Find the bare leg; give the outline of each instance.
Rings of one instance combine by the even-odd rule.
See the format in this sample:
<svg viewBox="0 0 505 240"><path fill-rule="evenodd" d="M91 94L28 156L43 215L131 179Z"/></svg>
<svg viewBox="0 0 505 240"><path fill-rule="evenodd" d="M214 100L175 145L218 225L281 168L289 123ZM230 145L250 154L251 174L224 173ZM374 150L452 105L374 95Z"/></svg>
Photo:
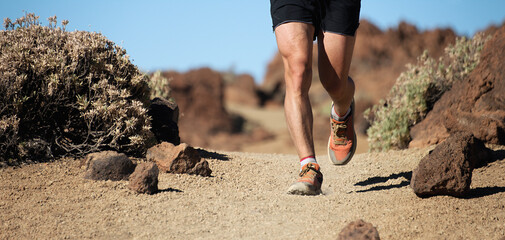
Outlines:
<svg viewBox="0 0 505 240"><path fill-rule="evenodd" d="M330 96L334 103L334 107L337 114L341 116L345 115L351 104L354 95L355 87L353 80L348 77L355 41L355 37L351 36L346 36L327 32L325 33L320 33L318 37L318 64L320 79L322 84Z"/></svg>
<svg viewBox="0 0 505 240"><path fill-rule="evenodd" d="M290 134L293 141L299 157L301 158L309 156L314 156L313 130L313 119L310 101L308 94L312 79L312 37L315 31L313 26L309 24L297 22L292 22L283 24L277 27L275 31L278 48L283 60L285 71L286 95L284 104L287 123Z"/></svg>

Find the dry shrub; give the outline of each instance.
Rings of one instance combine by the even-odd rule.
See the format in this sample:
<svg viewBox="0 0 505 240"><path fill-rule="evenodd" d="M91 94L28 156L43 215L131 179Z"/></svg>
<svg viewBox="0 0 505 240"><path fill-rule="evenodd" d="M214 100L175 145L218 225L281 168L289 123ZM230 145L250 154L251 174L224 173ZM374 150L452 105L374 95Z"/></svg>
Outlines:
<svg viewBox="0 0 505 240"><path fill-rule="evenodd" d="M419 57L417 63L412 65L407 65L407 70L400 75L385 100L382 100L370 110L369 108L364 114L372 124L367 131L370 151L383 151L391 149L399 149L406 148L411 139L410 136L410 128L423 119L443 93L450 89L452 85L463 80L478 64L480 57L480 53L487 38L481 34L477 34L473 39L459 38L454 45L448 46L445 50L445 55L437 61L428 56L427 50Z"/></svg>
<svg viewBox="0 0 505 240"><path fill-rule="evenodd" d="M57 27L56 16L49 18L49 26L42 26L34 14L27 14L13 23L8 19L4 19L5 31L0 31L0 105L0 162L16 163L22 160L45 161L29 155L30 151L20 151L33 142L44 142L48 144L51 156L77 156L105 149L111 149L131 154L141 154L152 144L153 136L150 130L150 120L145 107L149 99L148 79L129 60L126 51L98 33L80 31L66 32L64 28L68 21L62 21L62 27Z"/></svg>
<svg viewBox="0 0 505 240"><path fill-rule="evenodd" d="M167 79L162 75L161 71L158 70L152 74L149 80L150 95L150 99L161 98L165 99L175 104L175 100L172 96L172 91L170 87L170 83L172 80L172 78Z"/></svg>

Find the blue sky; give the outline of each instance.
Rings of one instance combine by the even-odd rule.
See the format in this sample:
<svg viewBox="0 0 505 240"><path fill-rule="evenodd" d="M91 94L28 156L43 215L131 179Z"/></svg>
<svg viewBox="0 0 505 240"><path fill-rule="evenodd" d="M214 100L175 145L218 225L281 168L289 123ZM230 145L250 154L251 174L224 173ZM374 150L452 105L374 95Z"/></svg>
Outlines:
<svg viewBox="0 0 505 240"><path fill-rule="evenodd" d="M195 68L207 66L220 71L232 70L238 73L248 73L253 75L257 82L261 82L266 69L266 65L276 52L275 38L272 32L269 11L269 0L168 0L164 1L96 0L79 1L73 0L44 1L26 0L4 1L0 10L0 17L14 19L23 15L23 10L40 16L45 25L47 17L56 15L60 23L64 18L70 21L67 30L82 30L100 32L117 44L125 48L135 64L145 71L160 69L183 71ZM505 1L501 0L370 0L362 0L361 17L369 20L383 29L396 26L402 20L414 24L421 30L443 27L451 27L460 35L472 36L476 31L481 30L492 24L502 24L505 19Z"/></svg>

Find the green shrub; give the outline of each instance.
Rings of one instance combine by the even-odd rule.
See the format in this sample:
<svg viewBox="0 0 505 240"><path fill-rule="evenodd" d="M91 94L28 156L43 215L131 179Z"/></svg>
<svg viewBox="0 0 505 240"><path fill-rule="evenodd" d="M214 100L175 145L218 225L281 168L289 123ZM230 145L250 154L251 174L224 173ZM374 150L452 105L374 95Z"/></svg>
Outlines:
<svg viewBox="0 0 505 240"><path fill-rule="evenodd" d="M106 149L111 149L131 154L141 154L152 142L153 136L150 130L150 120L145 107L149 100L149 90L147 79L129 60L125 50L110 41L100 34L82 31L66 32L65 27L68 21L63 21L61 28L57 26L56 17L49 18L49 26L42 26L34 14L27 14L13 23L8 19L4 19L5 31L0 31L0 105L0 162L16 163L22 160L45 160L24 154L31 152L24 149L33 142L44 142L48 144L50 152L54 157L63 156L79 156L91 152Z"/></svg>
<svg viewBox="0 0 505 240"><path fill-rule="evenodd" d="M370 151L382 151L392 149L400 149L408 147L410 140L410 128L423 119L443 93L450 89L454 83L460 82L477 66L480 56L480 52L486 40L482 34L476 34L473 39L458 38L455 44L450 46L445 49L445 55L436 61L428 56L427 50L419 57L417 63L413 65L407 65L407 70L400 75L385 100L382 100L370 110L369 108L364 114L372 124L367 131Z"/></svg>

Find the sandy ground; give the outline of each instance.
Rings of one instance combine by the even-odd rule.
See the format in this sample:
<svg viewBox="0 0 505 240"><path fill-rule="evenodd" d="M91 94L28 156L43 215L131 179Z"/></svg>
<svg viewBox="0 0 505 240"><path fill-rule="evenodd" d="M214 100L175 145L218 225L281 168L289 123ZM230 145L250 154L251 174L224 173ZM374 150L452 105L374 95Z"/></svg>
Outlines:
<svg viewBox="0 0 505 240"><path fill-rule="evenodd" d="M429 149L421 149L357 155L348 165L342 167L332 166L327 158L321 158L320 162L324 176L323 194L316 196L292 196L284 192L295 179L299 167L296 155L239 153L229 152L208 152L204 154L213 170L212 177L204 177L161 173L159 181L160 192L154 195L138 195L127 190L127 181L98 181L86 180L77 160L68 159L55 162L26 165L19 168L0 168L0 239L60 239L64 238L93 239L334 239L346 224L357 219L362 219L376 226L382 239L499 239L505 235L505 147L495 148L494 161L486 167L474 170L471 195L467 198L440 196L425 199L417 198L408 185L412 170Z"/></svg>

